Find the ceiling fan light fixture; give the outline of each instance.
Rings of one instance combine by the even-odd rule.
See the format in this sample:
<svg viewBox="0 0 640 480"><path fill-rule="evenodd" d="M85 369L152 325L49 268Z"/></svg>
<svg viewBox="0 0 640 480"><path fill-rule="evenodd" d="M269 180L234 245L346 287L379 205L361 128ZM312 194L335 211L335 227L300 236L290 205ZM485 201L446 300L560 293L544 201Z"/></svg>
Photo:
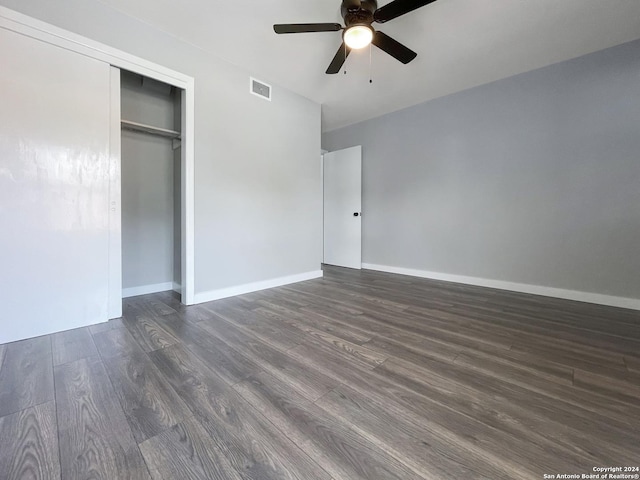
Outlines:
<svg viewBox="0 0 640 480"><path fill-rule="evenodd" d="M369 45L373 39L373 30L371 27L364 25L354 25L345 30L343 38L346 45L351 49L360 49Z"/></svg>

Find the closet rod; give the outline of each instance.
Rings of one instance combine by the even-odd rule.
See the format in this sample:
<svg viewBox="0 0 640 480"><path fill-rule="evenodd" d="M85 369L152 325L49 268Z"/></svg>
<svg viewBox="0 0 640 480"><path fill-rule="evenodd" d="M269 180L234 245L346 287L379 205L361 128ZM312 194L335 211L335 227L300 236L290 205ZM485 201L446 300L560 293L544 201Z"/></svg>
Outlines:
<svg viewBox="0 0 640 480"><path fill-rule="evenodd" d="M126 120L121 120L121 127L126 130L145 133L164 137L172 139L180 139L181 133L177 131L171 130L149 125L139 123Z"/></svg>

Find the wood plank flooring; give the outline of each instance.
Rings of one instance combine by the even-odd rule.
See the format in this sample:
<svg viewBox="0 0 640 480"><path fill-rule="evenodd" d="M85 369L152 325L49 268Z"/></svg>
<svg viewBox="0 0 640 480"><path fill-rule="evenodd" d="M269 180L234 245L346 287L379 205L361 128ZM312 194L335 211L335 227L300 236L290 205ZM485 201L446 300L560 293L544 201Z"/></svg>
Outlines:
<svg viewBox="0 0 640 480"><path fill-rule="evenodd" d="M326 267L324 278L190 307L183 306L171 291L124 300L124 317L108 323L0 346L0 479L245 479L331 480L354 479L543 479L545 474L590 474L596 466L640 466L640 312L382 273Z"/></svg>

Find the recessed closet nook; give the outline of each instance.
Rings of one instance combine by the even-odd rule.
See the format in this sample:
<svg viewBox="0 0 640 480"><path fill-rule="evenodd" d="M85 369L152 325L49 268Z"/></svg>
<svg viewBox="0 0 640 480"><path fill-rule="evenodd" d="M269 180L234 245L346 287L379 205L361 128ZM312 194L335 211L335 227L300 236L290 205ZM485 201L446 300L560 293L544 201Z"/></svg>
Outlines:
<svg viewBox="0 0 640 480"><path fill-rule="evenodd" d="M0 16L0 48L3 58L0 79L0 159L0 220L1 284L4 290L3 312L0 316L0 344L101 323L122 316L123 297L170 290L181 290L181 300L193 303L193 78L167 68L99 44L73 41Z"/></svg>
<svg viewBox="0 0 640 480"><path fill-rule="evenodd" d="M181 90L164 83L122 70L121 75L121 165L122 237L122 285L123 297L127 297L173 289L179 292L181 283L181 221L180 217L181 159Z"/></svg>

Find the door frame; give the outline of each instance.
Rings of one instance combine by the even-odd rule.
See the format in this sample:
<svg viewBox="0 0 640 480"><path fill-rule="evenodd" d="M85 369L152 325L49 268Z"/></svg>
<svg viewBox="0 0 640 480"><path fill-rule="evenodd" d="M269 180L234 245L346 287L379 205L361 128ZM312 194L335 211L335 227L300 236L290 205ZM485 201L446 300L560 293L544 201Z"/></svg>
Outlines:
<svg viewBox="0 0 640 480"><path fill-rule="evenodd" d="M113 67L126 70L172 85L182 90L182 146L181 150L182 190L182 223L181 227L182 239L182 303L190 305L195 303L195 272L194 237L195 233L194 196L194 163L195 83L194 78L184 74L114 48L4 7L0 5L0 27L89 57L109 64ZM121 317L122 311L121 211L120 185L120 118L115 129L115 112L120 110L120 98L118 90L116 111L114 96L115 82L112 68L111 79L112 104L111 127L111 159L109 211L110 240L109 251L109 318ZM117 84L119 90L119 78Z"/></svg>
<svg viewBox="0 0 640 480"><path fill-rule="evenodd" d="M330 151L321 148L320 161L320 167L321 189L322 216L322 226L321 230L322 240L321 245L322 243L321 250L321 263L324 264L324 155Z"/></svg>

